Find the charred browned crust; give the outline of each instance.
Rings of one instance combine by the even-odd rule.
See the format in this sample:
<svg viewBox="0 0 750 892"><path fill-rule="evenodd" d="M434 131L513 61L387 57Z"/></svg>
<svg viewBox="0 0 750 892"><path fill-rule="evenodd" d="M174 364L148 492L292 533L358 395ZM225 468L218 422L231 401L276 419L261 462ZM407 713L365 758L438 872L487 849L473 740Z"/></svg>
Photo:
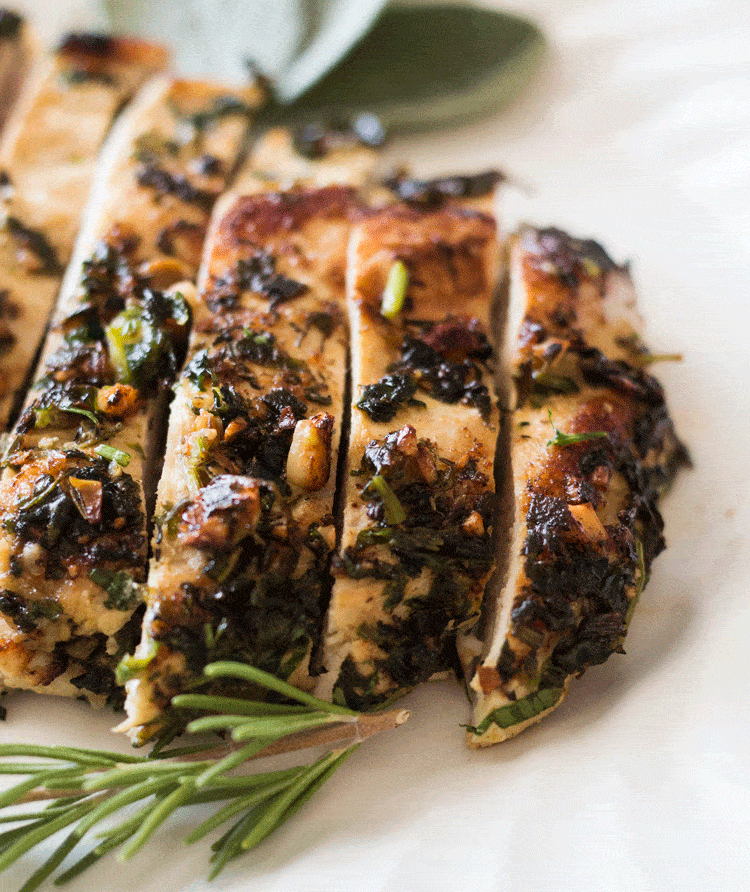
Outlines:
<svg viewBox="0 0 750 892"><path fill-rule="evenodd" d="M651 563L664 547L663 522L657 506L659 495L683 456L661 405L654 410L611 391L596 394L570 419L570 435L604 431L606 437L550 450L549 458L528 481L525 496L519 508L525 518L524 577L519 582L511 616L512 645L504 649L497 667L500 683L508 682L534 659L537 645L557 641L544 663L542 687L561 685L567 676L580 673L621 650L637 585L643 581L639 574L649 574ZM602 524L595 514L612 496L608 488L613 475L623 477L628 493L612 523ZM485 694L493 687L484 685Z"/></svg>
<svg viewBox="0 0 750 892"><path fill-rule="evenodd" d="M402 201L409 205L424 209L433 209L454 201L465 199L473 199L491 196L498 185L506 180L505 175L497 170L491 169L475 174L460 174L425 180L416 179L400 174L387 179L384 184Z"/></svg>
<svg viewBox="0 0 750 892"><path fill-rule="evenodd" d="M486 281L486 270L482 258L489 240L495 237L496 225L493 219L481 213L455 208L426 212L400 205L395 205L373 213L367 220L367 244L363 247L362 263L370 268L368 277L360 282L360 301L367 307L378 313L389 267L378 260L384 257L403 261L409 272L407 311L415 318L437 319L460 311L464 298L485 292L492 285ZM422 238L423 231L430 231L430 239Z"/></svg>
<svg viewBox="0 0 750 892"><path fill-rule="evenodd" d="M354 220L362 213L362 204L353 187L330 186L319 189L295 189L288 192L268 192L240 197L221 220L215 234L215 267L224 271L212 277L208 285L205 301L213 313L227 312L239 306L243 290L267 297L270 310L305 293L306 287L295 279L277 272L277 264L286 262L304 273L316 260L306 257L304 249L298 245L296 236L303 233L306 226L313 221L323 226L328 221ZM337 290L343 289L343 269L333 264L326 273L326 284ZM333 308L334 317L341 311Z"/></svg>
<svg viewBox="0 0 750 892"><path fill-rule="evenodd" d="M333 185L316 190L302 189L245 196L237 201L222 220L217 233L217 242L219 249L234 250L256 244L260 239L266 244L269 251L275 250L266 243L275 236L283 240L288 234L300 229L313 219L339 218L352 212L360 206L356 190L350 187Z"/></svg>

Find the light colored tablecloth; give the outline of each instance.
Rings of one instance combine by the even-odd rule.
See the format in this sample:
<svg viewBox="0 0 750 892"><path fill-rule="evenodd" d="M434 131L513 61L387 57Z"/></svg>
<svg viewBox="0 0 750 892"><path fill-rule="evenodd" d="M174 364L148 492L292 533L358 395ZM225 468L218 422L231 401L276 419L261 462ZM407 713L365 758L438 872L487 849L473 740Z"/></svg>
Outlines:
<svg viewBox="0 0 750 892"><path fill-rule="evenodd" d="M750 309L750 14L746 0L527 0L512 7L540 20L553 43L549 62L520 102L505 114L459 130L404 139L388 149L394 158L409 157L420 172L465 170L500 164L532 191L508 197L506 216L559 225L601 239L620 258L632 258L652 349L684 352L684 364L659 366L680 431L692 449L696 470L681 477L665 508L669 549L659 559L628 638L627 656L615 657L577 682L566 704L543 724L502 747L479 753L465 751L458 723L467 720L463 696L456 686L428 685L409 699L415 718L395 735L368 743L281 835L229 869L212 890L364 892L593 892L601 889L628 892L738 892L750 888L750 685L748 681L750 622ZM204 890L206 848L179 850L179 834L163 834L161 859L146 855L123 868L105 862L69 889ZM50 725L63 740L101 745L106 716L90 717L81 706L20 698L0 738L48 737ZM48 28L83 21L81 0L27 3L22 6L43 9Z"/></svg>

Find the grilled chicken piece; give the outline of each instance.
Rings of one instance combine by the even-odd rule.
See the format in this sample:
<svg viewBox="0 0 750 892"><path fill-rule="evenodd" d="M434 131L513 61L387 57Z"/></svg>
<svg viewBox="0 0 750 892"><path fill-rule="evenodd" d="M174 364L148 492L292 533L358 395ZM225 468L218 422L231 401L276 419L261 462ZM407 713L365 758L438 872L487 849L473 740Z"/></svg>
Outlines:
<svg viewBox="0 0 750 892"><path fill-rule="evenodd" d="M0 191L5 221L0 230L0 432L4 432L19 404L58 292L65 265L69 262L82 212L91 187L98 153L114 117L142 83L166 65L167 55L163 48L134 39L77 34L66 37L55 52L39 56L4 132L0 148Z"/></svg>
<svg viewBox="0 0 750 892"><path fill-rule="evenodd" d="M17 98L21 83L27 72L33 52L32 42L25 20L14 11L0 7L0 129L2 128L13 105Z"/></svg>
<svg viewBox="0 0 750 892"><path fill-rule="evenodd" d="M347 273L347 295L351 332L352 407L348 462L342 487L343 529L324 642L319 694L357 709L371 709L453 664L455 630L477 618L485 584L493 567L492 542L493 462L498 431L498 412L491 395L491 349L487 335L490 309L499 269L495 222L485 215L456 207L427 212L393 205L370 216L359 225L352 237Z"/></svg>
<svg viewBox="0 0 750 892"><path fill-rule="evenodd" d="M360 209L355 189L330 185L322 189L296 188L288 192L263 192L224 199L209 237L206 280L201 292L188 363L178 382L170 419L164 470L158 490L156 527L143 638L133 658L123 660L128 720L120 727L142 742L170 723L161 710L207 662L220 658L241 659L309 689L309 656L321 624L329 557L335 543L333 510L346 369L347 330L343 304L345 254L352 216Z"/></svg>
<svg viewBox="0 0 750 892"><path fill-rule="evenodd" d="M0 538L0 608L4 617L0 639L0 671L5 685L63 694L105 695L112 688L112 665L124 643L128 622L141 600L146 571L147 535L144 477L153 472L156 432L169 386L180 369L187 345L195 278L211 208L235 162L247 125L248 104L255 104L259 94L239 95L206 83L162 79L149 85L119 123L107 148L86 222L62 292L52 332L46 343L37 385L11 436L0 492L5 523Z"/></svg>
<svg viewBox="0 0 750 892"><path fill-rule="evenodd" d="M617 267L597 243L577 240L559 231L526 229L512 241L506 347L502 361L507 405L504 468L505 504L499 518L507 530L504 573L499 593L486 599L481 624L459 644L474 704L473 726L466 738L471 747L485 746L512 737L563 701L572 678L621 651L630 618L654 559L664 546L657 498L688 456L676 437L658 381L644 370L649 357L639 338L634 290L626 267Z"/></svg>

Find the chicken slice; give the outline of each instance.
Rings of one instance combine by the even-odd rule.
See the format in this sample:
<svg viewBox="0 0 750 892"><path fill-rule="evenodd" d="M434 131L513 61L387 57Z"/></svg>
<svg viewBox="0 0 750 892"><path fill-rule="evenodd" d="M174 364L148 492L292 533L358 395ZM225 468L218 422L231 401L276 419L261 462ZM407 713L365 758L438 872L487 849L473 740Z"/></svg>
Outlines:
<svg viewBox="0 0 750 892"><path fill-rule="evenodd" d="M116 114L143 83L166 65L167 55L163 48L137 40L71 33L53 52L39 55L0 140L0 199L4 209L0 237L0 432L5 432L21 401L60 286L63 272L72 252L82 212L90 191L100 148Z"/></svg>
<svg viewBox="0 0 750 892"><path fill-rule="evenodd" d="M577 240L560 231L527 229L511 240L508 314L502 366L507 411L499 460L504 487L502 561L496 591L488 593L480 624L459 643L475 711L466 742L473 747L486 746L515 735L562 703L572 678L621 651L630 618L653 561L664 546L658 497L688 456L675 435L659 382L644 370L650 357L640 341L634 291L627 268L617 266L596 242Z"/></svg>
<svg viewBox="0 0 750 892"><path fill-rule="evenodd" d="M20 14L5 8L0 8L0 130L3 126L17 98L23 80L28 72L28 68L35 50L34 42L27 24Z"/></svg>
<svg viewBox="0 0 750 892"><path fill-rule="evenodd" d="M5 685L63 694L109 695L113 688L112 668L120 652L130 648L131 618L143 599L147 552L147 502L167 394L185 356L196 276L211 208L233 168L248 124L248 110L260 100L257 90L238 93L207 83L160 78L147 87L119 123L105 151L94 194L59 301L52 330L46 342L35 389L11 436L0 486L0 500L6 520L0 539L0 612L0 672Z"/></svg>
<svg viewBox="0 0 750 892"><path fill-rule="evenodd" d="M357 709L371 709L455 663L454 641L457 628L476 621L484 588L493 566L492 536L493 468L499 416L492 396L491 347L488 338L489 316L498 273L496 223L486 215L453 206L427 212L396 205L367 216L352 235L347 272L347 296L351 333L352 407L347 467L342 486L343 528L324 640L319 694Z"/></svg>
<svg viewBox="0 0 750 892"><path fill-rule="evenodd" d="M309 660L322 621L329 557L335 543L334 500L346 370L347 328L343 305L345 254L352 218L361 208L354 188L334 185L316 189L299 185L291 190L227 196L217 210L208 243L206 275L196 312L189 361L178 382L170 418L165 464L158 491L155 536L142 641L133 657L124 659L122 677L126 679L128 720L120 727L140 742L170 726L169 698L184 688L208 661L223 658L241 659L309 689Z"/></svg>

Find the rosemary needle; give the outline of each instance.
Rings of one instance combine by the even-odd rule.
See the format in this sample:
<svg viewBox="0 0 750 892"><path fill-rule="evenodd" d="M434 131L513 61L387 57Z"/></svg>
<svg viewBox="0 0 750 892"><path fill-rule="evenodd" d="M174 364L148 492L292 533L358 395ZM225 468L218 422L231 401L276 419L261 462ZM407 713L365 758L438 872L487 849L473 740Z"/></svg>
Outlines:
<svg viewBox="0 0 750 892"><path fill-rule="evenodd" d="M160 826L182 806L219 804L215 810L202 818L184 840L188 845L234 821L212 846L210 878L216 876L231 859L256 846L291 818L368 736L400 725L409 715L403 710L368 717L316 698L263 671L244 664L223 661L205 667L205 685L216 679L231 679L237 683L267 690L287 702L279 703L191 692L174 697L169 708L175 720L148 756L79 748L15 744L0 745L0 774L26 777L0 794L0 810L43 799L50 800L43 808L0 814L0 821L20 825L0 833L0 870L4 870L37 845L67 828L67 834L18 892L32 892L62 868L53 881L57 886L66 883L119 847L118 858L125 861L143 849ZM282 770L242 774L241 769L256 756L333 744L339 747L306 764ZM221 731L243 744L228 753L225 741L208 748L201 746L165 747L183 730L188 734ZM94 838L93 846L65 869L65 862L87 835ZM120 823L110 824L115 815L122 815Z"/></svg>

